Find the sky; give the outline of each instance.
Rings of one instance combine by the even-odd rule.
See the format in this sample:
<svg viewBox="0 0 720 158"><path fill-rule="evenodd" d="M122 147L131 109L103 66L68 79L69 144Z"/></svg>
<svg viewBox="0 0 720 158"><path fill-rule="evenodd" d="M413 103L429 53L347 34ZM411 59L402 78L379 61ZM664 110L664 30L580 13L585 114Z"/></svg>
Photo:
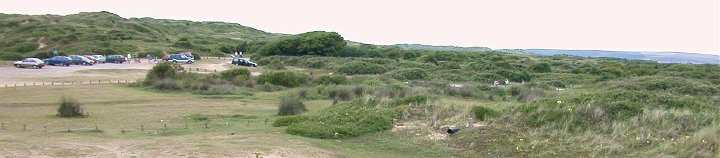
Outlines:
<svg viewBox="0 0 720 158"><path fill-rule="evenodd" d="M82 12L108 11L126 18L139 17L200 21L219 21L237 23L269 32L292 34L314 31L332 31L340 33L346 40L383 45L408 43L418 44L490 47L494 49L528 49L532 48L610 50L633 51L687 52L720 55L720 2L716 0L498 0L369 0L354 1L334 0L226 0L179 1L161 0L125 0L119 1L101 0L0 0L0 13L31 14L53 14L64 15Z"/></svg>

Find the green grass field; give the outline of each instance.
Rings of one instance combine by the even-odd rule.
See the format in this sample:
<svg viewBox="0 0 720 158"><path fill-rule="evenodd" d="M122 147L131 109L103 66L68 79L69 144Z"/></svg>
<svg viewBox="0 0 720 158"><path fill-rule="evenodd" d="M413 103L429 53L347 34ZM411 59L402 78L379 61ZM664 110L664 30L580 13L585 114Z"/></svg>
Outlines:
<svg viewBox="0 0 720 158"><path fill-rule="evenodd" d="M441 143L417 138L412 134L388 131L355 138L339 140L322 140L290 135L283 132L283 127L273 127L264 123L267 118L270 122L276 118L277 98L283 92L261 92L239 99L218 97L212 98L184 93L162 93L119 85L83 85L79 86L45 86L8 88L0 89L0 95L5 99L0 105L0 120L5 128L0 131L0 151L7 156L44 156L59 157L92 156L104 157L108 156L173 157L177 156L200 157L252 157L254 152L260 152L270 157L276 156L305 157L437 157L461 154ZM89 117L81 118L60 118L56 116L59 99L63 96L72 97L81 102ZM331 100L318 100L306 103L311 111L331 104ZM210 115L209 128L205 129L205 122L192 120L190 116L195 114ZM95 132L95 125L101 130ZM72 132L66 132L69 126ZM27 130L22 130L25 123ZM167 123L167 131L163 128Z"/></svg>

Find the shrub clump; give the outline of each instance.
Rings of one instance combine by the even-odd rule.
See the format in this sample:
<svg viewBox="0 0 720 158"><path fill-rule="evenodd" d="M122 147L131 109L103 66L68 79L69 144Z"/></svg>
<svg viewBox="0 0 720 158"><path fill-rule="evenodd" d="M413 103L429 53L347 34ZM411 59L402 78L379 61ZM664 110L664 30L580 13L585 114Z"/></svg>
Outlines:
<svg viewBox="0 0 720 158"><path fill-rule="evenodd" d="M495 117L499 115L499 112L493 109L482 106L476 106L472 108L472 112L473 112L475 118L478 120L485 121L483 120L489 119Z"/></svg>
<svg viewBox="0 0 720 158"><path fill-rule="evenodd" d="M257 82L261 84L270 83L276 85L280 85L288 87L296 87L306 82L308 77L307 76L307 75L297 73L290 71L273 71L265 73L264 73L259 76L258 75Z"/></svg>
<svg viewBox="0 0 720 158"><path fill-rule="evenodd" d="M58 116L63 117L79 117L84 116L82 106L82 104L76 100L71 98L62 97L60 102L60 106L58 110Z"/></svg>
<svg viewBox="0 0 720 158"><path fill-rule="evenodd" d="M182 66L173 63L167 62L163 62L157 64L150 70L146 76L145 80L147 81L151 81L167 79L171 79L176 77L178 73L178 71L182 71L183 70Z"/></svg>
<svg viewBox="0 0 720 158"><path fill-rule="evenodd" d="M324 75L316 77L313 82L316 84L321 85L329 85L333 84L338 85L345 84L348 82L348 78L346 76L342 75Z"/></svg>
<svg viewBox="0 0 720 158"><path fill-rule="evenodd" d="M234 68L232 69L226 70L221 72L220 74L223 79L229 80L231 81L235 79L236 78L243 78L245 79L250 77L250 73L247 69L241 68Z"/></svg>
<svg viewBox="0 0 720 158"><path fill-rule="evenodd" d="M307 110L304 104L300 101L300 97L296 96L291 96L283 98L279 104L278 113L278 115L283 116L292 115L296 115L306 111Z"/></svg>
<svg viewBox="0 0 720 158"><path fill-rule="evenodd" d="M337 72L350 75L367 74L378 74L386 72L385 68L378 64L371 63L360 61L354 61L347 63L340 66Z"/></svg>
<svg viewBox="0 0 720 158"><path fill-rule="evenodd" d="M294 115L292 116L286 116L279 118L274 121L273 120L272 126L275 127L288 126L291 124L301 122L308 120L309 117L301 115Z"/></svg>
<svg viewBox="0 0 720 158"><path fill-rule="evenodd" d="M365 102L362 100L356 100L352 102L335 106L328 107L318 112L308 116L307 120L290 124L286 130L287 133L307 137L325 139L334 139L354 137L369 133L378 132L391 129L392 127L392 112L386 109L380 108L377 107L378 102Z"/></svg>
<svg viewBox="0 0 720 158"><path fill-rule="evenodd" d="M23 55L18 53L9 52L7 53L2 53L0 56L0 60L5 60L12 61L19 60L23 58Z"/></svg>
<svg viewBox="0 0 720 158"><path fill-rule="evenodd" d="M399 80L415 80L424 79L428 77L428 73L424 70L419 68L407 68L403 69L400 69L392 71L387 73L390 77Z"/></svg>

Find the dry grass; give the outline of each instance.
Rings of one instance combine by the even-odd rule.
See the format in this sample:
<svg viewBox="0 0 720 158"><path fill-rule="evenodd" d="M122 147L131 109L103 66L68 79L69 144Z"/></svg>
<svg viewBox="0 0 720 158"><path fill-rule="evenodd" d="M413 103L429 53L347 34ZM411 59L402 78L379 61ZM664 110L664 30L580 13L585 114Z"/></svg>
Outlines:
<svg viewBox="0 0 720 158"><path fill-rule="evenodd" d="M3 100L0 104L0 121L4 122L4 129L0 130L0 153L5 156L34 157L131 157L135 156L160 157L253 157L255 152L264 153L264 157L395 157L402 156L419 157L448 154L448 150L430 150L426 152L411 152L423 146L415 144L415 140L408 136L399 137L392 133L385 133L343 141L321 140L289 135L282 132L284 128L272 127L263 123L267 118L270 122L276 118L278 97L284 92L257 93L248 97L220 96L211 97L184 93L160 93L115 85L80 85L76 86L48 86L5 88L0 90ZM84 110L90 113L89 117L81 118L60 118L55 115L57 111L57 99L63 96L72 97L83 103ZM187 119L187 116L198 113L212 115L230 116L235 115L254 116L250 119L214 119L209 122L210 129L204 129L204 122L197 122ZM314 111L330 105L331 100L313 100L305 102L309 111ZM23 124L27 125L26 130L22 130ZM164 124L168 125L168 130L164 130ZM101 131L94 131L96 125ZM72 132L67 132L68 125ZM190 128L185 129L186 122ZM394 144L389 147L384 144Z"/></svg>

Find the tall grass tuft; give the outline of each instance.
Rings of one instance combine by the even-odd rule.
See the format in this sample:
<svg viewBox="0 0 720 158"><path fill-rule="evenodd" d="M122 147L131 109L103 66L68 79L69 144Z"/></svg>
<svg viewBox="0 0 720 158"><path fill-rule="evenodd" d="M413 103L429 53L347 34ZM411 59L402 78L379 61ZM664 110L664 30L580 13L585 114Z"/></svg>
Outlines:
<svg viewBox="0 0 720 158"><path fill-rule="evenodd" d="M278 113L278 115L283 116L292 115L296 115L306 111L307 110L305 106L301 101L299 96L289 96L284 98L283 98L279 104Z"/></svg>
<svg viewBox="0 0 720 158"><path fill-rule="evenodd" d="M62 97L60 101L60 106L58 109L58 116L63 117L80 117L84 116L82 106L82 104L76 100L72 98Z"/></svg>

